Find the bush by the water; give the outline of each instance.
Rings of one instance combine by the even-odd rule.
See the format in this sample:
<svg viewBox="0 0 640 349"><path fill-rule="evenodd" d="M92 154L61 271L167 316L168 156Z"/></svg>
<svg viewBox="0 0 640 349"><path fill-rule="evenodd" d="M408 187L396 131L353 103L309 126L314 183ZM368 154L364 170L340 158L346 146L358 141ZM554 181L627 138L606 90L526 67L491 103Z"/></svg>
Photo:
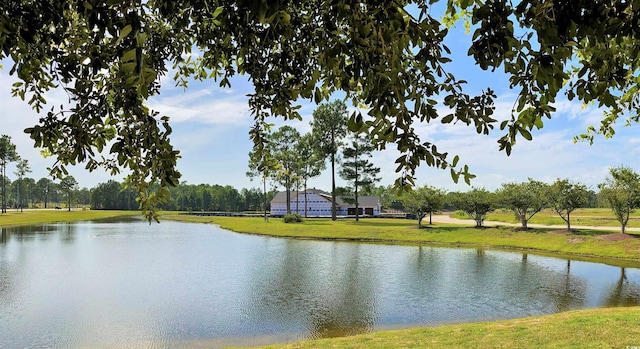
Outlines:
<svg viewBox="0 0 640 349"><path fill-rule="evenodd" d="M299 223L303 221L302 217L300 214L296 213L289 213L285 215L283 219L285 223Z"/></svg>

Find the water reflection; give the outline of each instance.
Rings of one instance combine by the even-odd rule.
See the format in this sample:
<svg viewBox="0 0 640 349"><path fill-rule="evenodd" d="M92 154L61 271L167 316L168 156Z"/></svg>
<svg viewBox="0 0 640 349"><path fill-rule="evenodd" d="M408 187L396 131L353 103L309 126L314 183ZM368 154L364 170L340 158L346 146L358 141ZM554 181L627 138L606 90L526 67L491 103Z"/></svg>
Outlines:
<svg viewBox="0 0 640 349"><path fill-rule="evenodd" d="M290 240L234 234L213 226L167 222L150 226L144 222L129 221L125 223L87 222L3 229L0 247L0 323L5 324L0 334L0 343L9 347L100 347L147 346L172 347L200 343L204 346L254 345L311 338L342 336L389 328L513 318L591 307L640 305L640 270L519 253L478 249L399 246Z"/></svg>
<svg viewBox="0 0 640 349"><path fill-rule="evenodd" d="M278 251L277 263L271 264L261 263L261 267L256 270L251 287L254 293L252 312L267 315L264 321L269 322L272 327L285 329L293 326L308 333L307 338L317 338L343 336L371 331L375 323L375 288L376 282L373 271L363 262L359 244L328 243L315 249L309 249L307 242L287 240Z"/></svg>
<svg viewBox="0 0 640 349"><path fill-rule="evenodd" d="M45 240L51 237L52 233L58 233L62 224L40 224L42 225L26 226L20 226L8 228L1 228L2 234L1 243L6 244L9 240L13 239L20 242L38 240Z"/></svg>
<svg viewBox="0 0 640 349"><path fill-rule="evenodd" d="M632 306L637 305L640 298L640 286L638 283L632 282L627 278L626 272L627 268L621 267L619 277L615 283L609 286L609 296L604 300L604 305L609 307L618 306Z"/></svg>

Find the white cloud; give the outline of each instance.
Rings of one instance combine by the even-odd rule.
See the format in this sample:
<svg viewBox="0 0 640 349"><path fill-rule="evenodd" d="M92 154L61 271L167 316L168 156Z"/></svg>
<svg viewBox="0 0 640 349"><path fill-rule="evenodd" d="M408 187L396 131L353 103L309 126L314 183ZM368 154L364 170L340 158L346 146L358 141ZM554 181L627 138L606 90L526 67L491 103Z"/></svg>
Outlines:
<svg viewBox="0 0 640 349"><path fill-rule="evenodd" d="M149 106L153 109L158 111L162 114L170 116L172 123L195 122L210 124L218 124L249 125L252 120L246 98L225 94L222 96L206 89L202 89L180 93L173 93L168 96L162 95L156 96L149 100Z"/></svg>

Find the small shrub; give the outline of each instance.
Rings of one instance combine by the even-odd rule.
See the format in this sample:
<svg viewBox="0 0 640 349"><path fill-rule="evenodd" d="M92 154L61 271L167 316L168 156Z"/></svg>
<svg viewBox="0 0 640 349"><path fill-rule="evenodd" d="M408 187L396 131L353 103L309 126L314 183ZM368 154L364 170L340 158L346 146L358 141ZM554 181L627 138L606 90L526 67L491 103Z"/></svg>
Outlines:
<svg viewBox="0 0 640 349"><path fill-rule="evenodd" d="M289 213L285 215L283 219L285 223L299 223L303 221L302 216L298 213Z"/></svg>
<svg viewBox="0 0 640 349"><path fill-rule="evenodd" d="M467 219L469 218L467 214L463 211L461 210L457 210L450 216L454 218Z"/></svg>

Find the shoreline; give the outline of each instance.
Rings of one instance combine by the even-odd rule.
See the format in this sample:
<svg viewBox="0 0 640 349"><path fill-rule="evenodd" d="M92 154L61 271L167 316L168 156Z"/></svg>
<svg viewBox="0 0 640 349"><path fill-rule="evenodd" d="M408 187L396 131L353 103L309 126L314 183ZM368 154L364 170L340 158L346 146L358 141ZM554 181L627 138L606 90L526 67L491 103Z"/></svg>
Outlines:
<svg viewBox="0 0 640 349"><path fill-rule="evenodd" d="M456 247L492 249L504 251L521 252L568 259L572 259L590 262L608 264L606 265L640 268L640 254L637 258L612 256L547 249L509 245L505 244L491 244L455 241L441 241L425 239L424 240L398 239L391 239L367 237L348 237L326 236L306 236L290 234L276 234L252 231L236 230L212 219L205 221L205 219L194 219L195 216L175 214L171 214L161 217L168 220L192 223L211 224L238 234L252 235L266 237L292 239L296 240L327 241L399 245ZM536 228L534 229L551 230L555 228ZM464 228L462 224L449 223ZM430 228L423 228L427 230Z"/></svg>

